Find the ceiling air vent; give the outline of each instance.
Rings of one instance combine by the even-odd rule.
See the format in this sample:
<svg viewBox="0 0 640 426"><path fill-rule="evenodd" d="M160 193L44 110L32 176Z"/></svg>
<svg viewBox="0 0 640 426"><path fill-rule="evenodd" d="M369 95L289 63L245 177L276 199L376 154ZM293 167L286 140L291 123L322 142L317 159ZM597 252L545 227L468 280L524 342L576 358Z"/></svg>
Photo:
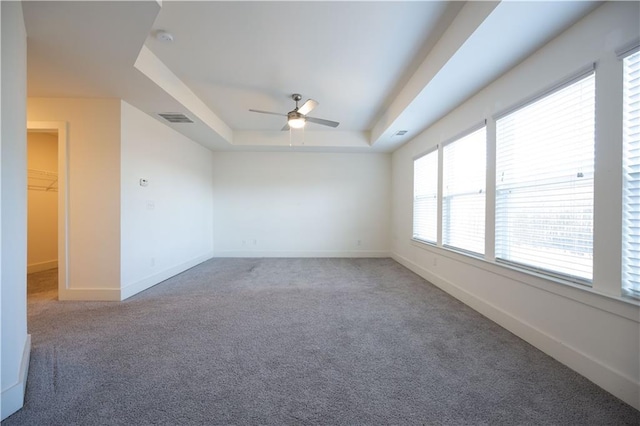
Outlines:
<svg viewBox="0 0 640 426"><path fill-rule="evenodd" d="M394 135L395 136L402 136L404 135L409 131L405 130L401 130L397 131Z"/></svg>
<svg viewBox="0 0 640 426"><path fill-rule="evenodd" d="M166 120L172 123L193 123L193 120L192 120L185 115L181 113L159 113L158 115L162 117Z"/></svg>

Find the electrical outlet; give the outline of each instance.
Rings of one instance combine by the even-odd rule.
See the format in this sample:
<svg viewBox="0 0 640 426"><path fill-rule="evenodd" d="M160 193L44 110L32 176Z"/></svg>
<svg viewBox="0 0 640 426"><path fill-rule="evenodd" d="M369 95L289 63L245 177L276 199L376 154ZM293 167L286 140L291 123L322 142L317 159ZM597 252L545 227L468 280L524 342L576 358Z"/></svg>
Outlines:
<svg viewBox="0 0 640 426"><path fill-rule="evenodd" d="M357 240L357 246L361 246L362 245L362 241L361 240Z"/></svg>
<svg viewBox="0 0 640 426"><path fill-rule="evenodd" d="M150 266L153 267L155 266L155 259L156 261L155 257L151 257L150 262Z"/></svg>
<svg viewBox="0 0 640 426"><path fill-rule="evenodd" d="M433 266L437 266L438 261L437 257L434 257L433 260Z"/></svg>

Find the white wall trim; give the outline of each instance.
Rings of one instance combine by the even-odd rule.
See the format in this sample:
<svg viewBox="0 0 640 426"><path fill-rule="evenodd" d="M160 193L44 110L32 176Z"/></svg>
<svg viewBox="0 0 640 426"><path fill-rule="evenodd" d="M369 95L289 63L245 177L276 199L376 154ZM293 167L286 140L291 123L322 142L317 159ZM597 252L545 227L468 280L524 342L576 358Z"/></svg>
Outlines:
<svg viewBox="0 0 640 426"><path fill-rule="evenodd" d="M50 260L48 261L35 263L27 265L27 273L29 274L48 270L53 269L58 267L58 261L59 260L55 259L54 260Z"/></svg>
<svg viewBox="0 0 640 426"><path fill-rule="evenodd" d="M123 286L119 300L124 300L155 285L172 277L203 262L212 258L214 253L207 253L206 255L200 256L188 261L167 269L161 272L152 275L139 281Z"/></svg>
<svg viewBox="0 0 640 426"><path fill-rule="evenodd" d="M554 278L506 264L496 262L469 255L446 247L439 247L411 239L411 245L422 250L480 269L493 274L498 275L528 286L557 295L636 322L640 322L639 310L640 304L637 300L625 297L619 297L599 292L589 287Z"/></svg>
<svg viewBox="0 0 640 426"><path fill-rule="evenodd" d="M0 267L2 264L2 251L1 249L2 245L1 240L2 242L2 198L0 193ZM2 102L0 100L0 154L2 151L2 134L2 123L3 117L1 107ZM5 418L2 409L4 397L2 394L1 385L1 379L0 381L0 420ZM0 308L2 305L2 290L3 284L1 266L0 268ZM2 85L2 55L0 55L0 88ZM2 356L2 332L0 326L0 361ZM2 186L2 162L0 159L0 189ZM0 27L2 22L2 6L0 3ZM2 46L2 33L1 28L0 29L0 46ZM0 312L0 322L2 318L2 316ZM0 372L1 370L1 364L0 366Z"/></svg>
<svg viewBox="0 0 640 426"><path fill-rule="evenodd" d="M395 253L391 257L401 264L467 305L542 351L585 377L612 394L635 408L640 410L640 384L630 377L608 366L577 349L561 341L465 290L451 282L411 261Z"/></svg>
<svg viewBox="0 0 640 426"><path fill-rule="evenodd" d="M19 374L17 382L1 392L1 407L0 420L3 420L23 407L24 403L24 398L29 368L31 345L31 335L27 334L24 345Z"/></svg>
<svg viewBox="0 0 640 426"><path fill-rule="evenodd" d="M331 250L323 251L288 251L268 250L264 251L256 250L229 250L225 251L214 251L214 257L227 258L259 258L263 257L268 258L386 258L391 257L391 253L387 251L371 250L349 251L335 251Z"/></svg>
<svg viewBox="0 0 640 426"><path fill-rule="evenodd" d="M103 288L99 289L77 288L70 289L66 288L65 289L59 288L58 293L58 299L61 301L120 301L120 289L105 289Z"/></svg>

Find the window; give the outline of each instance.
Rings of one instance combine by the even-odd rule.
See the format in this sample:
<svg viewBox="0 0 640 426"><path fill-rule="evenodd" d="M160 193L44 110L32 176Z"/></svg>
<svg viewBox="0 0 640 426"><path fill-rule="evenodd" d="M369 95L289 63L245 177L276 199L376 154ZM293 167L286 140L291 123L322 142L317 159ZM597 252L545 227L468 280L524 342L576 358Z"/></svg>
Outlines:
<svg viewBox="0 0 640 426"><path fill-rule="evenodd" d="M435 243L437 240L437 204L438 200L437 196L438 188L438 149L414 160L414 195L413 238L423 241Z"/></svg>
<svg viewBox="0 0 640 426"><path fill-rule="evenodd" d="M623 59L624 78L623 101L623 140L624 146L623 165L624 169L623 180L623 257L622 284L625 292L640 297L640 52L636 52Z"/></svg>
<svg viewBox="0 0 640 426"><path fill-rule="evenodd" d="M443 219L443 245L480 254L484 254L485 214L486 159L486 126L466 136L445 145L443 149Z"/></svg>
<svg viewBox="0 0 640 426"><path fill-rule="evenodd" d="M594 137L595 131L595 72L591 70L570 83L498 119L496 123L496 259L579 282L590 282L592 278L593 250Z"/></svg>

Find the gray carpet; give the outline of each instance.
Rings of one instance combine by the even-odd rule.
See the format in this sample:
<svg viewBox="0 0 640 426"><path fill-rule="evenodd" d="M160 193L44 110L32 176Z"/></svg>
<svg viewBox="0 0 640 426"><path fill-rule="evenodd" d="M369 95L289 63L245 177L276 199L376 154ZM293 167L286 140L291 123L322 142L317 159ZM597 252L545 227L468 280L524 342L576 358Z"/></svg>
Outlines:
<svg viewBox="0 0 640 426"><path fill-rule="evenodd" d="M394 262L389 259L213 259L121 303L88 302L58 302L49 297L29 297L29 325L33 346L25 407L1 424L6 425L107 425L272 424L283 425L480 424L639 425L640 413Z"/></svg>

